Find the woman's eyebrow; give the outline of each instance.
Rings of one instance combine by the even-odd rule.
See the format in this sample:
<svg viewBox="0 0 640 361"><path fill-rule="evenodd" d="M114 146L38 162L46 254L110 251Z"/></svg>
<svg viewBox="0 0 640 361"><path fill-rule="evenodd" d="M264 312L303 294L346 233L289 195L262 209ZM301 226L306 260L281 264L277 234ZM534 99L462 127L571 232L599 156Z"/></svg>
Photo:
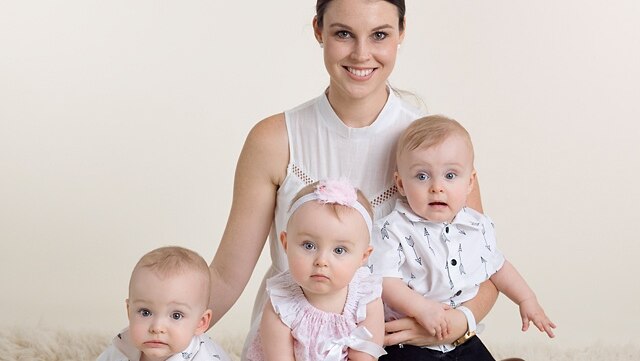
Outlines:
<svg viewBox="0 0 640 361"><path fill-rule="evenodd" d="M345 24L339 23L333 23L328 26L331 28L343 28L348 30L352 30L352 27L349 26ZM393 28L393 26L388 24L384 24L373 28L371 31L372 32L378 31L386 29Z"/></svg>

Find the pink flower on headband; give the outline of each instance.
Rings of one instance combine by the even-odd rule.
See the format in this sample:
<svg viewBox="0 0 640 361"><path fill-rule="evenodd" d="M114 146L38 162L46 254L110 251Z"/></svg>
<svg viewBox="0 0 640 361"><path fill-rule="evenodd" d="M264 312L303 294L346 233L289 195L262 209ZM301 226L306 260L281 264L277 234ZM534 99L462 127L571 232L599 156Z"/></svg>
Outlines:
<svg viewBox="0 0 640 361"><path fill-rule="evenodd" d="M325 203L333 203L353 207L357 200L357 193L355 188L347 180L323 180L325 181L320 181L314 192L317 196L318 200Z"/></svg>

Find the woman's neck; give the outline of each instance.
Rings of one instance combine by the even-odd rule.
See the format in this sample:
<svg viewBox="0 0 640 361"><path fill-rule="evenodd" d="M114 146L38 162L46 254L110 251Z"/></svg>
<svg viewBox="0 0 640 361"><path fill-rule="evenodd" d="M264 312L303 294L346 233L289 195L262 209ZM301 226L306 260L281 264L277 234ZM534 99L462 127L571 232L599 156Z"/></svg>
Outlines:
<svg viewBox="0 0 640 361"><path fill-rule="evenodd" d="M327 97L330 104L336 114L345 125L352 128L360 128L369 126L375 121L387 102L389 91L387 87L366 97L360 98L349 97L338 89L332 90L331 87L327 89Z"/></svg>

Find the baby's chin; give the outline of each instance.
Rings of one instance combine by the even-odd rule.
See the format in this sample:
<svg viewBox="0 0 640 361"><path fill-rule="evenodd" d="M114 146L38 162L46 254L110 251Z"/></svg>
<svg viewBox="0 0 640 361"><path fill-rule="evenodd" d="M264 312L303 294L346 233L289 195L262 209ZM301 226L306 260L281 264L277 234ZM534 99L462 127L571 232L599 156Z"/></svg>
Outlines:
<svg viewBox="0 0 640 361"><path fill-rule="evenodd" d="M428 212L420 216L428 221L435 223L450 223L454 220L455 215L450 212Z"/></svg>

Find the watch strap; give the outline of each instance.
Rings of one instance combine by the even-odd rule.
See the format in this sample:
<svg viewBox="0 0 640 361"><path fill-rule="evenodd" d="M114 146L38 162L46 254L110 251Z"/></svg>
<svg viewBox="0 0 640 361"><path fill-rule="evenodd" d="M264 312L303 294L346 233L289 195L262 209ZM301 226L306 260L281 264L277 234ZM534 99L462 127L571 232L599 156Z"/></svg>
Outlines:
<svg viewBox="0 0 640 361"><path fill-rule="evenodd" d="M475 318L472 312L468 308L463 306L460 306L455 309L462 311L465 316L467 320L467 331L459 338L451 344L455 347L460 346L468 340L476 335L476 323Z"/></svg>
<svg viewBox="0 0 640 361"><path fill-rule="evenodd" d="M471 310L464 306L459 306L455 309L462 311L465 316L467 320L467 324L468 326L467 332L475 332L477 327L476 323L475 318Z"/></svg>

